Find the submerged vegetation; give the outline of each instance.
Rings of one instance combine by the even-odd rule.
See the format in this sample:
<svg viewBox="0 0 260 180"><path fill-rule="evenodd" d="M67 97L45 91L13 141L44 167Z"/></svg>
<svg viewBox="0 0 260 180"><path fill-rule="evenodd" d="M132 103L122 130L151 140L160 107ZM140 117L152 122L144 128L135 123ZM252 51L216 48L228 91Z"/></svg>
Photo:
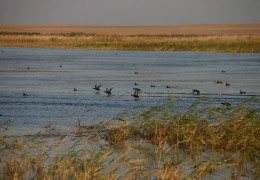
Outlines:
<svg viewBox="0 0 260 180"><path fill-rule="evenodd" d="M259 99L254 98L228 108L211 104L210 100L203 98L196 102L184 112L176 112L173 101L170 97L163 105L151 108L139 114L135 114L127 120L127 117L121 116L113 120L94 125L82 125L79 120L73 129L53 142L49 142L53 139L39 134L34 136L22 137L7 137L3 132L0 136L0 179L106 179L134 179L143 178L176 179L197 179L215 176L224 179L245 177L251 179L256 179L260 177L260 124ZM7 125L1 124L1 130L6 129Z"/></svg>
<svg viewBox="0 0 260 180"><path fill-rule="evenodd" d="M98 50L134 50L157 51L197 51L232 52L237 52L260 53L260 35L165 35L141 35L101 35L93 34L75 33L53 34L30 33L0 32L0 47L17 47L40 48L56 48L75 49Z"/></svg>

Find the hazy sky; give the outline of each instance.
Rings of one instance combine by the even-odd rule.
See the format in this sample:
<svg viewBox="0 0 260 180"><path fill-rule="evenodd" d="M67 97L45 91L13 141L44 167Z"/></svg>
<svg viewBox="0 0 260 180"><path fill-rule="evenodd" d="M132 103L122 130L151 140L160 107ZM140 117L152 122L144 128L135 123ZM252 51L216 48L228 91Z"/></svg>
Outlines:
<svg viewBox="0 0 260 180"><path fill-rule="evenodd" d="M0 24L49 24L72 25L163 25L186 24L199 24L232 23L260 23L260 0L0 0Z"/></svg>

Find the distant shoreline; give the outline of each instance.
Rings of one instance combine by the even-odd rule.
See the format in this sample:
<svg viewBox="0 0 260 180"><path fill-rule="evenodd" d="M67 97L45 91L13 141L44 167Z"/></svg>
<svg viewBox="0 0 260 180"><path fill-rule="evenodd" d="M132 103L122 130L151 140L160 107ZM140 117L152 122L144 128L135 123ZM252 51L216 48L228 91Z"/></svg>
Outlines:
<svg viewBox="0 0 260 180"><path fill-rule="evenodd" d="M91 34L106 35L138 35L136 34L160 35L164 34L169 35L260 35L260 23L258 24L201 24L179 25L169 25L147 26L70 26L48 25L37 25L15 24L0 24L0 32L38 32L43 34L72 33L72 32L77 33Z"/></svg>
<svg viewBox="0 0 260 180"><path fill-rule="evenodd" d="M199 51L216 52L249 53L260 53L260 24L212 24L210 25L186 25L164 26L59 26L37 25L0 25L0 47L17 47L40 48L57 48L72 49L95 50L129 50L152 51Z"/></svg>

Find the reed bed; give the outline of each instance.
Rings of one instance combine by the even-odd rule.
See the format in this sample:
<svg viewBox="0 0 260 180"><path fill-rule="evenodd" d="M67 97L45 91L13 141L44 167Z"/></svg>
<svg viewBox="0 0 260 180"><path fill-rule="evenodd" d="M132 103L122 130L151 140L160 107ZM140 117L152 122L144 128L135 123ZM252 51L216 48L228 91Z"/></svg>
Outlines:
<svg viewBox="0 0 260 180"><path fill-rule="evenodd" d="M151 108L139 114L134 114L128 121L122 116L111 121L93 125L83 125L79 122L68 134L55 139L45 136L39 135L24 137L14 137L6 136L4 132L8 125L1 123L0 148L0 179L146 179L150 178L157 179L195 179L206 178L235 179L239 178L258 179L260 175L260 123L259 98L252 98L229 108L213 105L211 100L204 98L200 99L184 112L179 112L175 110L173 101L170 97L163 105Z"/></svg>
<svg viewBox="0 0 260 180"><path fill-rule="evenodd" d="M0 32L0 47L13 47L48 48L82 49L93 50L134 50L157 51L201 51L224 52L237 52L260 53L260 35L165 35L146 35L142 34L138 35L104 35L90 34L78 33L56 34L25 33Z"/></svg>

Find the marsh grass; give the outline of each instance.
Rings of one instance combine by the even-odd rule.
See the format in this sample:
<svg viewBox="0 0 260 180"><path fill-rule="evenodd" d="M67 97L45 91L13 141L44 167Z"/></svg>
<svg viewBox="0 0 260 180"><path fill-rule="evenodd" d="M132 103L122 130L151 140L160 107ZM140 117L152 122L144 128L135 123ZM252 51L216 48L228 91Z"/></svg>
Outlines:
<svg viewBox="0 0 260 180"><path fill-rule="evenodd" d="M159 51L203 51L226 52L260 52L260 35L163 35L112 35L104 35L90 34L78 33L56 34L25 33L0 32L0 47L20 47L43 48L57 48L76 49L99 50L136 50Z"/></svg>
<svg viewBox="0 0 260 180"><path fill-rule="evenodd" d="M55 139L51 144L48 139L40 136L22 137L9 137L5 135L6 124L1 124L0 149L0 179L145 179L149 178L162 179L195 179L216 177L222 179L235 179L245 177L251 179L257 179L260 175L260 146L259 141L260 133L259 98L254 98L242 102L228 109L224 107L214 105L211 100L204 98L198 100L185 111L179 112L174 109L174 101L170 98L160 106L154 107L132 117L131 121L121 119L95 125L78 125L73 132L68 133L65 137ZM76 133L80 131L81 137ZM123 115L119 117L126 119Z"/></svg>

